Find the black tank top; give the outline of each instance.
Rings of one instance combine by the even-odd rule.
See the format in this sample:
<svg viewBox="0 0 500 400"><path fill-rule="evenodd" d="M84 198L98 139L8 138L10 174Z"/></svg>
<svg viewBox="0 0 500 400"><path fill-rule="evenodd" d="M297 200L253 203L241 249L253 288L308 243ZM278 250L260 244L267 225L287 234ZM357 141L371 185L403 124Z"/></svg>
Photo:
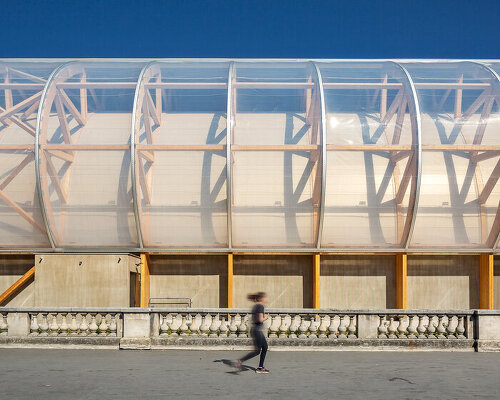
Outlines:
<svg viewBox="0 0 500 400"><path fill-rule="evenodd" d="M257 326L261 326L263 322L259 322L258 314L260 313L264 314L264 306L261 304L255 304L253 308L252 309L252 320L253 324Z"/></svg>

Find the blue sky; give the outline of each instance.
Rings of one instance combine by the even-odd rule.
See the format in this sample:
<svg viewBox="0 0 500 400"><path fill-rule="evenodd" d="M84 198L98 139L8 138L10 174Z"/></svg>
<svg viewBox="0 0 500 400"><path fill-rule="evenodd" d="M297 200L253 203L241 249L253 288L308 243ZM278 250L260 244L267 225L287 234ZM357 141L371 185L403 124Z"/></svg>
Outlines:
<svg viewBox="0 0 500 400"><path fill-rule="evenodd" d="M500 1L486 0L467 1L463 0L373 1L269 0L247 0L121 1L0 0L0 12L2 16L0 57L63 57L67 58L94 57L223 57L322 58L500 58Z"/></svg>

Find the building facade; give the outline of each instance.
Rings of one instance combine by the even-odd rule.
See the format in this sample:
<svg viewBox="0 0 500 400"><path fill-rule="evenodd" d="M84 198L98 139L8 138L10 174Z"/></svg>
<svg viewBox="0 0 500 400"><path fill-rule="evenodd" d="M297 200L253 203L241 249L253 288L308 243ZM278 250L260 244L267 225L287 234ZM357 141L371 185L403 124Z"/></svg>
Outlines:
<svg viewBox="0 0 500 400"><path fill-rule="evenodd" d="M426 308L433 309L500 308L500 266L494 267L500 234L500 61L408 60L0 60L0 294L4 293L3 305L98 306L150 305L150 301L190 301L194 307L247 307L246 293L261 290L269 292L271 307L316 308Z"/></svg>

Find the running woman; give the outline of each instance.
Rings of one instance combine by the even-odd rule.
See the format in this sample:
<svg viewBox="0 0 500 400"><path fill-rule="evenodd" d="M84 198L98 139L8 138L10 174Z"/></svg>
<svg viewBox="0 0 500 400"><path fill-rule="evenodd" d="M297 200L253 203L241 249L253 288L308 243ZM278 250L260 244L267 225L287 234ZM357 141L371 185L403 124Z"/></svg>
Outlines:
<svg viewBox="0 0 500 400"><path fill-rule="evenodd" d="M252 309L252 326L250 332L254 342L255 350L239 360L233 361L233 366L239 369L241 369L243 362L256 356L260 355L259 367L254 371L257 373L269 373L270 371L263 367L268 347L267 341L263 332L263 322L269 318L264 313L264 305L267 301L267 295L263 292L259 292L254 294L250 294L246 297L255 303Z"/></svg>

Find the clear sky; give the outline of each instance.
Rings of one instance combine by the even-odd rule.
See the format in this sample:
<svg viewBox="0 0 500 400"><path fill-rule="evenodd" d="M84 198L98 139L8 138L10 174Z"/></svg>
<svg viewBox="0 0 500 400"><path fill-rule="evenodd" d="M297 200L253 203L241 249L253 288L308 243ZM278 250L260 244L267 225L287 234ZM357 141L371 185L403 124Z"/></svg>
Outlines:
<svg viewBox="0 0 500 400"><path fill-rule="evenodd" d="M65 58L94 57L145 57L158 58L181 57L217 57L326 58L500 58L500 0L414 0L361 1L281 0L213 0L153 1L39 0L0 0L1 25L0 30L0 57L61 57Z"/></svg>

